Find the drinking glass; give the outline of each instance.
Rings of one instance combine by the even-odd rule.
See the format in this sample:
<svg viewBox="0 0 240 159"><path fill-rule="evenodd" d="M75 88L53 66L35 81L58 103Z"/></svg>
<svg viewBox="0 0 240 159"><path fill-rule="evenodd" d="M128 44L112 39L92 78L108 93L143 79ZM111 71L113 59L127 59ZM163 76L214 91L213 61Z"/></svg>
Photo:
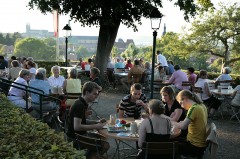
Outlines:
<svg viewBox="0 0 240 159"><path fill-rule="evenodd" d="M116 114L110 114L110 120L109 121L111 126L114 126L116 123L116 118L117 120Z"/></svg>

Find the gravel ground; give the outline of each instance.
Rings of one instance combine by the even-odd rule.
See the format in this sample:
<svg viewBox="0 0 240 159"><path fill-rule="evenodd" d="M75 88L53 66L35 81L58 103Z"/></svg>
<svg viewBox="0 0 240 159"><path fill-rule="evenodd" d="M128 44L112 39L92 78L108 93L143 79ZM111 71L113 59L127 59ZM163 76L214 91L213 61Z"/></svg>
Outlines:
<svg viewBox="0 0 240 159"><path fill-rule="evenodd" d="M220 114L219 117L220 119L212 121L216 124L217 130L217 134L219 145L217 156L218 159L238 159L240 155L240 124L234 119L230 121L230 116L224 116L224 119L221 119ZM122 97L126 95L126 94L121 93L117 93L116 94L117 90L111 90L107 92L102 92L100 96L99 103L93 105L94 110L98 113L99 116L107 119L109 118L109 114L117 112L115 110L116 103L117 104L118 104ZM109 151L108 152L109 158L113 158L113 155L115 151L116 145L116 144L113 139L109 139L110 146L111 146ZM136 144L134 143L128 143L134 146ZM93 117L94 119L94 114ZM120 157L123 158L125 157Z"/></svg>

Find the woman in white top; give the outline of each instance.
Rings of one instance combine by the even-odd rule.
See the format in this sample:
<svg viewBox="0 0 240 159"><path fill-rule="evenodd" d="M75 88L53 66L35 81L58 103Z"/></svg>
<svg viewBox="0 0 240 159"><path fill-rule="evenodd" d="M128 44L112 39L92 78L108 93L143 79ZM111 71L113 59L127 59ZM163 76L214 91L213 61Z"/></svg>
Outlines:
<svg viewBox="0 0 240 159"><path fill-rule="evenodd" d="M202 99L204 103L209 109L209 117L213 117L214 114L221 104L221 101L220 101L216 98L212 96L212 92L211 94L208 84L207 73L208 72L204 70L200 70L199 77L196 83L195 84L196 87L198 87L202 88L202 94L198 94L198 97L199 95L200 99Z"/></svg>
<svg viewBox="0 0 240 159"><path fill-rule="evenodd" d="M51 71L53 75L48 78L49 83L51 87L62 87L63 85L63 83L65 79L64 77L60 75L60 67L58 66L53 66L51 69Z"/></svg>
<svg viewBox="0 0 240 159"><path fill-rule="evenodd" d="M27 109L26 108L26 98L25 100L26 91L13 87L10 87L9 94L8 92L8 96L7 98L15 105L21 108ZM14 82L22 84L27 86L28 85L27 82L30 78L30 74L29 70L25 69L24 69L19 72L19 76ZM20 86L16 84L12 84L18 86L18 87L22 87L24 86Z"/></svg>
<svg viewBox="0 0 240 159"><path fill-rule="evenodd" d="M158 66L156 70L155 68L154 76L154 80L157 81L163 81L164 79L165 77L166 79L166 74L163 66Z"/></svg>

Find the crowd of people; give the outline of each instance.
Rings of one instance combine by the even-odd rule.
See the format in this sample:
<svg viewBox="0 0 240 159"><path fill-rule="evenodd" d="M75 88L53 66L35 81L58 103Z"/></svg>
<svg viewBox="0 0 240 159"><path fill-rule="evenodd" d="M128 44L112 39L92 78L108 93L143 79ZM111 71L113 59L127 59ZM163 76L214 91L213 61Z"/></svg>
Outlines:
<svg viewBox="0 0 240 159"><path fill-rule="evenodd" d="M135 59L132 65L131 59L126 59L126 64L118 58L114 64L109 60L107 66L108 69L128 69L128 76L119 80L120 82L127 91L127 95L123 97L119 104L119 118L140 118L142 110L147 114L144 118L139 129L139 138L137 146L141 149L144 142L158 141L160 142L167 141L171 141L171 128L174 127L181 129L181 135L174 139L182 143L179 149L181 155L200 156L204 153L206 146L206 129L208 118L215 119L215 113L221 105L221 101L216 98L211 92L208 83L209 82L206 70L201 70L197 76L193 67L187 68L187 73L183 72L180 65L173 65L173 61L167 61L160 51L157 51L157 64L153 75L151 74L152 70L149 62L144 62L144 58ZM70 140L75 142L75 133L86 135L87 131L95 129L97 130L102 129L106 123L106 119L94 120L89 119L91 112L89 108L89 104L95 101L102 89L102 83L100 77L100 70L95 67L92 58L85 62L80 58L78 66L85 70L89 70L89 81L83 84L79 78L76 68L69 69L67 79L60 75L60 66L54 66L51 68L52 76L46 77L46 69L37 66L32 58L18 58L12 57L10 62L0 56L0 69L9 68L9 72L7 77L9 80L41 90L47 95L53 93L54 88L62 88L63 93L83 93L77 100L67 100L66 103L70 108L69 113L68 129L67 134ZM154 80L168 83L172 85L162 87L159 93L161 98L148 100L143 91L142 85L145 83L146 75L150 75L154 76ZM29 100L25 98L25 91L11 86L7 97L12 103L21 108L26 109L26 104ZM222 74L216 79L215 85L219 84L222 80L233 80L229 74L231 70L227 67L223 69ZM240 101L240 85L234 89L232 104L239 105ZM38 94L30 93L32 103L36 104L31 109L39 111L39 106L40 100ZM202 88L201 95L193 93L190 87L182 85L183 81L189 81L193 86ZM59 106L52 102L43 102L42 110L47 111L59 108ZM101 152L104 153L109 149L110 145L105 143ZM74 143L75 147L79 144ZM89 154L94 155L95 153Z"/></svg>

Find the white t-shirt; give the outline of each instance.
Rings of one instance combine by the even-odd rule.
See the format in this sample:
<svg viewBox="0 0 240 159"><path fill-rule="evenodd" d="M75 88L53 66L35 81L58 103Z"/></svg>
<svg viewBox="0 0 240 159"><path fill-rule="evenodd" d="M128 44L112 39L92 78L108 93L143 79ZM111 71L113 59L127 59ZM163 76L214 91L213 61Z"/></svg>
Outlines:
<svg viewBox="0 0 240 159"><path fill-rule="evenodd" d="M52 75L52 76L49 77L48 80L51 87L56 87L54 86L62 87L63 85L63 83L65 79L63 76L59 75L59 77L57 78Z"/></svg>
<svg viewBox="0 0 240 159"><path fill-rule="evenodd" d="M161 54L160 53L157 57L157 61L159 64L160 62L162 66L167 66L168 67L167 61L165 57L166 56L164 56Z"/></svg>

